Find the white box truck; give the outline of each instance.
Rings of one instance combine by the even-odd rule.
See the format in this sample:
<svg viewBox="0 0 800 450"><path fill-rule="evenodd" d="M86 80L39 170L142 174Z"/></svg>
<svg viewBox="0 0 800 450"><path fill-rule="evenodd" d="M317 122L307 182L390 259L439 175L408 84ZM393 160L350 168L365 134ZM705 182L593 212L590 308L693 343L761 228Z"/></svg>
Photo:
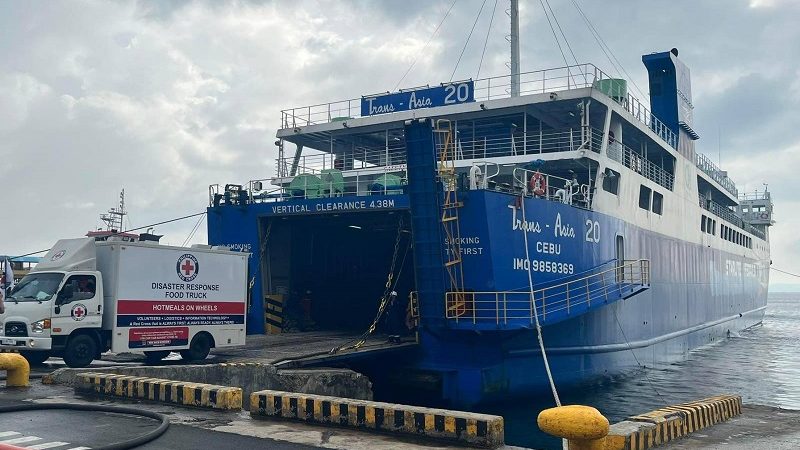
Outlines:
<svg viewBox="0 0 800 450"><path fill-rule="evenodd" d="M146 242L96 241L91 238L59 240L49 251L37 266L14 287L5 300L6 311L0 318L0 348L17 350L33 363L40 363L52 356L62 356L69 367L86 367L104 351L144 353L150 361L159 360L175 350L186 360L205 359L211 348L245 345L247 294L247 254L210 246L176 247Z"/></svg>

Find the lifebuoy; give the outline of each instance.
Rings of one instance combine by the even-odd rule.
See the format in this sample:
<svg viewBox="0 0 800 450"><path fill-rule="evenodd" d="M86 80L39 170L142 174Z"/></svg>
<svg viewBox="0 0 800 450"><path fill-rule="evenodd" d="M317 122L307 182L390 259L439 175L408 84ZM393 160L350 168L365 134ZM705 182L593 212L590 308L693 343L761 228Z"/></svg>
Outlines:
<svg viewBox="0 0 800 450"><path fill-rule="evenodd" d="M769 214L765 212L764 212L760 214L760 219L767 220L765 219L769 219Z"/></svg>
<svg viewBox="0 0 800 450"><path fill-rule="evenodd" d="M547 191L547 182L543 174L537 171L538 172L534 172L530 179L529 184L530 189L535 195L540 196L545 195Z"/></svg>

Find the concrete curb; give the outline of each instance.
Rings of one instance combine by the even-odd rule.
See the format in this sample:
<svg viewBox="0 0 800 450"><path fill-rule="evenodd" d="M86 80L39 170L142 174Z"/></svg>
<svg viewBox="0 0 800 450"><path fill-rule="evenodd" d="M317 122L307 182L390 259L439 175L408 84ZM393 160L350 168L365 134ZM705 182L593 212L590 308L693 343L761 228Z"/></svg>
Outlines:
<svg viewBox="0 0 800 450"><path fill-rule="evenodd" d="M721 395L693 402L670 406L647 413L630 417L625 421L612 425L606 438L605 450L644 450L660 445L741 414L742 408L741 396L736 395Z"/></svg>
<svg viewBox="0 0 800 450"><path fill-rule="evenodd" d="M87 372L126 375L135 377L165 379L207 384L233 386L242 388L245 399L253 392L267 389L370 400L372 396L371 383L367 377L351 370L343 369L278 369L271 365L251 362L229 363L185 365L143 366L120 366L97 368L92 367L79 369L61 368L42 378L42 383L72 386L79 384L78 374ZM245 402L245 407L250 406Z"/></svg>
<svg viewBox="0 0 800 450"><path fill-rule="evenodd" d="M106 395L132 399L141 399L167 403L225 410L242 410L242 388L232 387L153 378L89 372L77 374L78 382L75 387L76 391L91 392Z"/></svg>
<svg viewBox="0 0 800 450"><path fill-rule="evenodd" d="M475 446L494 448L504 445L504 422L502 417L498 416L456 411L437 409L335 397L293 393L280 391L265 390L252 393L250 397L250 413L253 418L278 418L302 421L316 424L346 426L354 428L457 441Z"/></svg>

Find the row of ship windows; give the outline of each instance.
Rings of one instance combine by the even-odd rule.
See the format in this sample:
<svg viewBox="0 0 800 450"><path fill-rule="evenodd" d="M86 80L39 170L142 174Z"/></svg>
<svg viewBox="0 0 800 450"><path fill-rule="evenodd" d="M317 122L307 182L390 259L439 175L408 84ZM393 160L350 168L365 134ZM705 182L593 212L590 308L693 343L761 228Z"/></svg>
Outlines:
<svg viewBox="0 0 800 450"><path fill-rule="evenodd" d="M660 192L655 191L644 185L640 185L639 207L646 210L651 211L659 215L663 215L663 196ZM753 243L751 238L731 228L721 224L720 227L720 237L736 244L752 249ZM610 176L605 176L603 180L603 189L608 192L617 195L618 191L620 173L609 169ZM717 225L717 221L702 214L701 226L701 230L705 233L716 235Z"/></svg>
<svg viewBox="0 0 800 450"><path fill-rule="evenodd" d="M653 190L643 185L640 185L639 207L646 210L651 211L662 216L663 212L663 194ZM602 186L604 190L613 194L618 195L620 173L607 168L607 174L603 178L603 182Z"/></svg>
<svg viewBox="0 0 800 450"><path fill-rule="evenodd" d="M721 223L720 228L720 237L730 242L752 249L753 243L751 238ZM716 235L717 223L715 219L702 215L701 220L701 231L712 235Z"/></svg>

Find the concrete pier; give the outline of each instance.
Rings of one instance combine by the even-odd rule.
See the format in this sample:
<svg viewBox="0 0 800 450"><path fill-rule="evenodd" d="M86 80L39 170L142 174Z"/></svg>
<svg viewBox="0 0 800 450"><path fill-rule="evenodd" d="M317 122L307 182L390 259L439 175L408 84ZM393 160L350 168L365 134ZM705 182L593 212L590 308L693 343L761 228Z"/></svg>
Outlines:
<svg viewBox="0 0 800 450"><path fill-rule="evenodd" d="M800 448L800 410L787 410L773 407L747 404L743 406L741 415L675 441L663 447L667 450L685 450L708 449L743 450L759 449L782 450L792 450Z"/></svg>

